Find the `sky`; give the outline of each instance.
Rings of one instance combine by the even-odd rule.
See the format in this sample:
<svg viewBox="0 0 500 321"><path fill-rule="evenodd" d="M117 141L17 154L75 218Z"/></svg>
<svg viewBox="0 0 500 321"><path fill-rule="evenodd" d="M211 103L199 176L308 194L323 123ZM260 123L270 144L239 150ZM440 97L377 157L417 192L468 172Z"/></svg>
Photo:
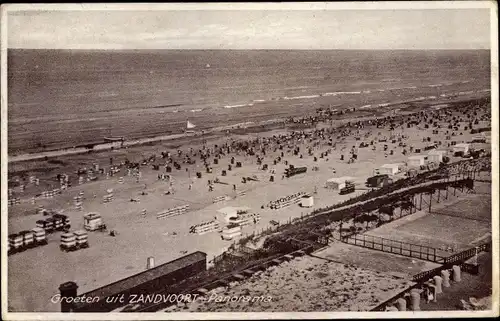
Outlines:
<svg viewBox="0 0 500 321"><path fill-rule="evenodd" d="M47 11L34 10L9 12L7 16L7 43L9 48L52 49L490 49L490 9L362 10L319 10L165 10L135 11L97 10Z"/></svg>

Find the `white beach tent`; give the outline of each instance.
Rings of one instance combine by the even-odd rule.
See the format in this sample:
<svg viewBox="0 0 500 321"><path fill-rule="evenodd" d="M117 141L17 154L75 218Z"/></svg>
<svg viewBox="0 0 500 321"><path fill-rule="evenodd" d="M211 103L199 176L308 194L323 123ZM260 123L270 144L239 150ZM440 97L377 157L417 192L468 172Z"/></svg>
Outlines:
<svg viewBox="0 0 500 321"><path fill-rule="evenodd" d="M241 230L242 229L241 226L237 225L229 225L222 230L222 235L221 235L224 240L231 240L235 238L240 237L242 233Z"/></svg>
<svg viewBox="0 0 500 321"><path fill-rule="evenodd" d="M233 218L233 219L238 217L238 211L247 211L251 209L248 207L236 207L228 206L217 210L218 215L217 216L220 221L226 222L230 222L230 219Z"/></svg>
<svg viewBox="0 0 500 321"><path fill-rule="evenodd" d="M414 167L418 167L422 165L425 165L425 160L426 156L424 155L415 155L413 156L409 156L408 159L408 166Z"/></svg>
<svg viewBox="0 0 500 321"><path fill-rule="evenodd" d="M394 175L400 172L400 168L401 164L397 164L397 163L395 164L385 164L380 167L378 171L380 175L381 174Z"/></svg>
<svg viewBox="0 0 500 321"><path fill-rule="evenodd" d="M467 155L469 151L469 147L470 145L466 143L461 143L459 144L455 144L457 145L453 146L453 153L459 152L463 152L464 155Z"/></svg>
<svg viewBox="0 0 500 321"><path fill-rule="evenodd" d="M443 150L430 150L428 154L428 161L430 162L434 162L438 163L442 162L443 158L447 153L447 151Z"/></svg>
<svg viewBox="0 0 500 321"><path fill-rule="evenodd" d="M314 205L314 199L312 195L303 195L301 199L301 206L304 207L313 207Z"/></svg>
<svg viewBox="0 0 500 321"><path fill-rule="evenodd" d="M352 177L344 176L343 177L333 178L327 180L325 187L330 189L339 190L345 187L346 185L346 181L352 181L353 179Z"/></svg>

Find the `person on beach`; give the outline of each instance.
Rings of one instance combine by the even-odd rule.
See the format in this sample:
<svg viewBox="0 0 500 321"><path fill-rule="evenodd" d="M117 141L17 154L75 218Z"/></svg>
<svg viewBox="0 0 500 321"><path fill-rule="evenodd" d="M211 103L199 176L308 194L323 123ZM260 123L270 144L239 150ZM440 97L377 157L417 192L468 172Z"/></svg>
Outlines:
<svg viewBox="0 0 500 321"><path fill-rule="evenodd" d="M426 285L425 292L426 303L429 303L434 299L432 291L430 287Z"/></svg>

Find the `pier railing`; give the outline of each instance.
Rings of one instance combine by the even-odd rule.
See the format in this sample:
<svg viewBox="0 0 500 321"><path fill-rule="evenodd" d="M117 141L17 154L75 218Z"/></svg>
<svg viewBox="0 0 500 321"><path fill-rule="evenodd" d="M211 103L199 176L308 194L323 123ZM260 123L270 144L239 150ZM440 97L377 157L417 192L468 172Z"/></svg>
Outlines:
<svg viewBox="0 0 500 321"><path fill-rule="evenodd" d="M446 258L444 263L447 264L453 264L457 262L461 262L468 259L481 252L486 252L490 251L491 247L491 243L485 243L478 246L461 252L450 256Z"/></svg>
<svg viewBox="0 0 500 321"><path fill-rule="evenodd" d="M412 290L422 288L422 284L435 276L440 274L444 269L450 269L454 265L460 265L461 271L475 275L479 274L479 265L464 262L477 253L490 251L491 247L491 242L482 244L480 246L469 249L448 257L449 258L448 262L437 268L416 274L413 278L413 282L417 283L415 284L383 302L370 311L383 311L398 299L403 297Z"/></svg>
<svg viewBox="0 0 500 321"><path fill-rule="evenodd" d="M342 242L349 244L380 251L423 260L438 263L444 263L445 258L437 254L438 249L428 246L420 245L374 236L363 234L355 234L348 237L342 238Z"/></svg>

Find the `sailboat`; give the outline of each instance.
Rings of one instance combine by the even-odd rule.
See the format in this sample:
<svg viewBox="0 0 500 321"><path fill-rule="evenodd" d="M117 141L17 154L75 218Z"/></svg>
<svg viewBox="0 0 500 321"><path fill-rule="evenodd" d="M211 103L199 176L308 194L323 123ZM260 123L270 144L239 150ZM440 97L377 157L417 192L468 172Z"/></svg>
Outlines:
<svg viewBox="0 0 500 321"><path fill-rule="evenodd" d="M192 134L196 132L193 130L196 126L196 125L192 123L188 120L187 119L186 129L185 133L190 133Z"/></svg>
<svg viewBox="0 0 500 321"><path fill-rule="evenodd" d="M195 125L188 120L187 123L186 127L188 128L186 129L192 129L196 127L196 125Z"/></svg>

